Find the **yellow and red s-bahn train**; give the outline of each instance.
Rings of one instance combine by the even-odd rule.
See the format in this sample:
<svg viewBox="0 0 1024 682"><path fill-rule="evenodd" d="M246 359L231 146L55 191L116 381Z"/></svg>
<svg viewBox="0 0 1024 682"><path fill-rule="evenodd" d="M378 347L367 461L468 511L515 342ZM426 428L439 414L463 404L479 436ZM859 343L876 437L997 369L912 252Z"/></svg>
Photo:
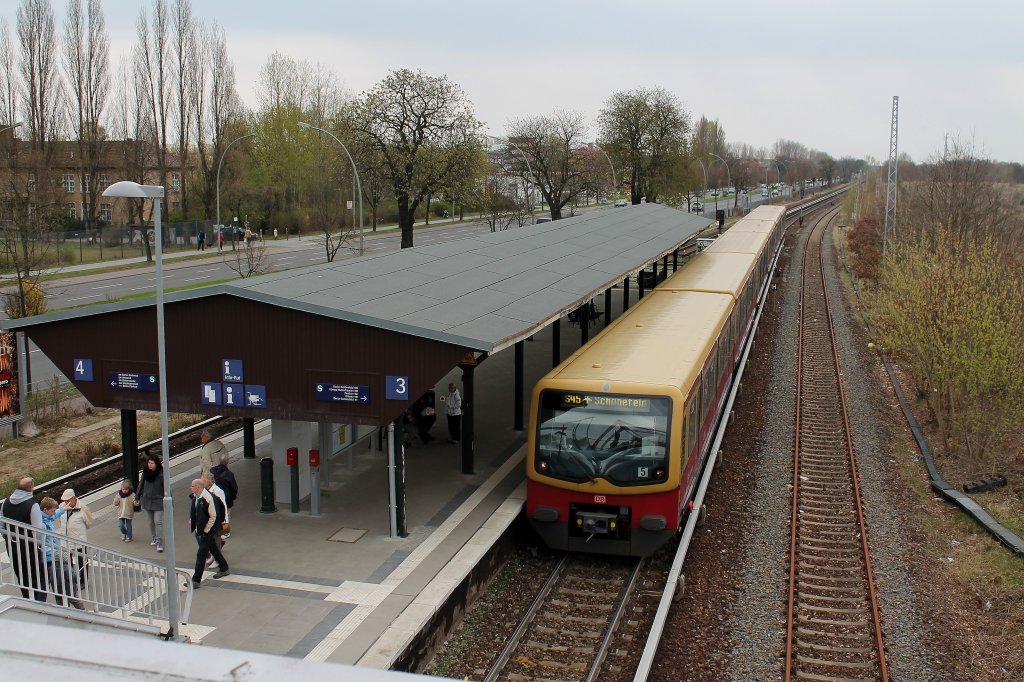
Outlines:
<svg viewBox="0 0 1024 682"><path fill-rule="evenodd" d="M633 556L649 556L679 531L691 501L743 349L752 334L754 318L771 280L774 261L783 240L784 206L763 206L754 210L536 384L532 396L527 461L527 518L542 538L553 549Z"/></svg>

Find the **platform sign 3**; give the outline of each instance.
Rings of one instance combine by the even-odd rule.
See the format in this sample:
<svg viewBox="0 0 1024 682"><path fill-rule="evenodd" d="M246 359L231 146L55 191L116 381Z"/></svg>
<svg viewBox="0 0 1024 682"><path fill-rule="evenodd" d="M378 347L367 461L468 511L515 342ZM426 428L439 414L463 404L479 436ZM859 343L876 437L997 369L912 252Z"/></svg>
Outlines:
<svg viewBox="0 0 1024 682"><path fill-rule="evenodd" d="M81 359L77 358L73 360L73 379L76 381L90 382L94 381L92 359Z"/></svg>
<svg viewBox="0 0 1024 682"><path fill-rule="evenodd" d="M386 378L386 390L385 397L389 400L409 400L409 386L408 377L404 376L394 376L388 375Z"/></svg>

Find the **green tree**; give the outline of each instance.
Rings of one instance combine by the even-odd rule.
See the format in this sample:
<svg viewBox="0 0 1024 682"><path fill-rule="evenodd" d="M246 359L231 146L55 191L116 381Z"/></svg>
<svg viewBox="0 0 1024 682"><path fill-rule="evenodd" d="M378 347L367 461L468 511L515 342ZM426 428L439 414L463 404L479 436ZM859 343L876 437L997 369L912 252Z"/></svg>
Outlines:
<svg viewBox="0 0 1024 682"><path fill-rule="evenodd" d="M627 168L630 180L632 203L638 204L643 196L651 203L663 195L678 193L681 189L680 160L687 158L689 141L689 116L673 94L661 88L638 88L633 90L616 92L608 100L599 117L602 143L623 168Z"/></svg>
<svg viewBox="0 0 1024 682"><path fill-rule="evenodd" d="M382 81L361 96L354 107L351 120L353 129L364 138L364 145L377 152L387 171L390 185L397 202L402 248L413 247L413 228L416 210L426 197L443 189L454 173L466 167L481 149L480 132L482 125L476 118L471 104L459 87L443 76L431 76L422 72L403 69L392 72Z"/></svg>
<svg viewBox="0 0 1024 682"><path fill-rule="evenodd" d="M980 462L1011 433L1019 433L1024 425L1024 345L1019 343L1024 333L1024 268L1002 255L991 235L981 240L963 239L950 229L918 230L913 237L896 242L890 256L883 260L872 312L884 345L909 368L931 408L947 448L963 451L972 461Z"/></svg>

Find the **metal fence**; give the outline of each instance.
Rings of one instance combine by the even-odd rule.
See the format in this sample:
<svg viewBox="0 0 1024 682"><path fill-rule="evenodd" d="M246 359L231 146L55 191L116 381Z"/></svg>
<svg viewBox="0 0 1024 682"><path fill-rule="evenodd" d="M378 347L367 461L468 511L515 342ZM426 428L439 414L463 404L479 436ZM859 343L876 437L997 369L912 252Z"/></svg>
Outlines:
<svg viewBox="0 0 1024 682"><path fill-rule="evenodd" d="M94 230L72 230L58 231L49 235L49 242L54 251L57 266L83 262L93 262L145 255L145 240L149 241L151 249L155 243L155 232L152 224L145 227L139 225L127 226L108 225ZM195 220L178 222L163 222L162 228L165 251L197 249L199 233L204 233L206 244L215 244L217 236L213 220Z"/></svg>
<svg viewBox="0 0 1024 682"><path fill-rule="evenodd" d="M0 561L0 586L17 588L23 597L41 602L52 600L55 604L122 620L160 625L160 621L168 621L167 569L164 565L130 556L93 544L3 518L0 522L0 535L3 539ZM176 594L171 597L179 600L179 611L182 622L188 622L193 591L189 572L180 569L175 571Z"/></svg>

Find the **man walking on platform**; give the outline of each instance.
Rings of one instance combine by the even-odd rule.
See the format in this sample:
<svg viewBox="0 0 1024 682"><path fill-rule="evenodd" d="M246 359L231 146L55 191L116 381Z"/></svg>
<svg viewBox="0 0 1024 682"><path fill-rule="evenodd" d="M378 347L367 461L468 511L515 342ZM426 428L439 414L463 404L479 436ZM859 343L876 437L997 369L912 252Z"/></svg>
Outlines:
<svg viewBox="0 0 1024 682"><path fill-rule="evenodd" d="M202 447L200 454L200 478L215 466L221 463L222 459L228 456L228 452L226 447L220 440L213 438L208 430L203 430L200 436Z"/></svg>
<svg viewBox="0 0 1024 682"><path fill-rule="evenodd" d="M458 390L454 383L450 383L448 387L449 392L446 401L446 411L450 438L448 443L458 443L461 439L462 400Z"/></svg>
<svg viewBox="0 0 1024 682"><path fill-rule="evenodd" d="M211 553L220 570L212 576L216 579L229 575L229 566L219 547L219 539L216 532L223 520L223 513L218 513L218 506L210 493L206 488L202 479L195 479L190 484L191 494L190 526L197 539L198 545L195 568L192 580L194 588L200 587L205 568L206 556Z"/></svg>

